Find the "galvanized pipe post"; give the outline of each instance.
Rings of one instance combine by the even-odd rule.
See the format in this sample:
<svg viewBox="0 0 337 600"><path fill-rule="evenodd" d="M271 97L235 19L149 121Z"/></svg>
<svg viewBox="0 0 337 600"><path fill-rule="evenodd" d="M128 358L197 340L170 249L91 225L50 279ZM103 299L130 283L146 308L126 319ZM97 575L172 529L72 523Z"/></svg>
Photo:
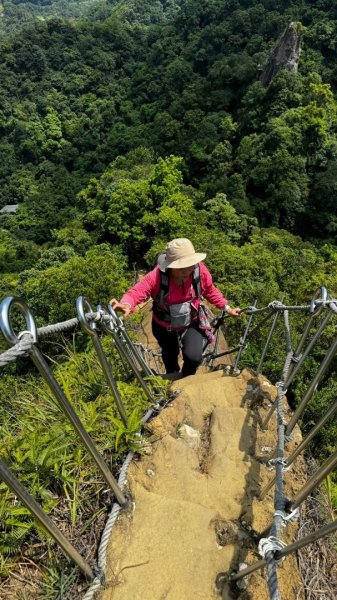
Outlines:
<svg viewBox="0 0 337 600"><path fill-rule="evenodd" d="M242 352L245 346L246 341L252 321L254 316L254 312L252 312L249 317L249 318L244 334L240 340L240 344L239 349L233 368L234 375L237 371L238 364L241 357ZM255 300L253 306L254 309L256 306L257 300Z"/></svg>
<svg viewBox="0 0 337 600"><path fill-rule="evenodd" d="M27 333L32 336L34 343L29 353L32 360L58 402L61 408L71 423L98 467L103 477L115 495L117 501L123 507L127 507L128 501L119 487L117 482L108 468L103 459L96 446L87 432L77 414L54 377L52 372L36 345L38 339L36 325L32 314L25 302L22 299L14 297L8 297L0 304L0 326L3 334L7 341L12 345L17 343L18 339L11 327L9 319L10 309L15 306L20 310L25 318L27 326Z"/></svg>
<svg viewBox="0 0 337 600"><path fill-rule="evenodd" d="M220 337L220 328L216 329L215 340L213 351L211 355L211 357L208 363L212 369L213 366L213 363L215 359L216 353L217 355L219 345Z"/></svg>
<svg viewBox="0 0 337 600"><path fill-rule="evenodd" d="M295 449L291 455L286 459L288 468L294 461L303 451L305 449L315 436L326 423L337 411L337 400L321 418L317 424L312 428L308 434L302 441ZM263 489L259 495L260 501L264 498L275 482L275 475Z"/></svg>
<svg viewBox="0 0 337 600"><path fill-rule="evenodd" d="M142 376L138 369L132 356L127 350L124 343L120 337L116 327L116 324L112 323L106 324L105 322L102 326L103 330L110 335L112 335L115 342L117 348L121 356L127 363L131 369L145 393L149 400L154 402L154 398Z"/></svg>
<svg viewBox="0 0 337 600"><path fill-rule="evenodd" d="M285 383L285 389L288 389L291 384L304 361L319 338L327 325L333 313L334 312L330 310L325 316L321 324L313 336L305 350L301 356L299 348L297 348L293 358L293 363L286 382ZM314 316L311 316L309 320L313 320ZM299 360L296 362L297 358Z"/></svg>
<svg viewBox="0 0 337 600"><path fill-rule="evenodd" d="M305 331L302 335L301 339L291 360L291 363L288 372L287 378L284 384L284 392L285 394L303 362L326 326L331 316L331 312L327 315L303 354L299 359L300 353L311 326L312 320L318 316L324 310L324 304L317 308L316 304L317 300L317 294L320 290L322 297L324 303L327 297L327 289L322 286L314 295L312 299L310 308L311 314L306 324ZM276 408L276 403L274 403L271 408L261 428L263 430L267 429L270 420ZM331 311L334 309L330 306ZM298 362L295 361L299 358ZM287 431L285 435L288 435Z"/></svg>
<svg viewBox="0 0 337 600"><path fill-rule="evenodd" d="M79 436L82 440L87 450L94 460L104 479L114 494L118 503L123 507L127 507L128 501L119 487L117 482L108 468L96 446L87 432L77 414L67 399L54 377L48 365L37 347L33 346L30 355L35 365L58 401L63 411L70 421Z"/></svg>
<svg viewBox="0 0 337 600"><path fill-rule="evenodd" d="M124 424L127 425L127 417L118 388L112 373L97 333L97 328L96 323L87 321L85 314L85 305L87 305L89 312L93 311L87 298L81 296L77 298L76 305L78 318L83 329L91 337L106 380L111 390L117 406L118 411Z"/></svg>
<svg viewBox="0 0 337 600"><path fill-rule="evenodd" d="M128 333L123 322L117 315L111 305L109 305L108 310L113 319L116 328L122 337L125 344L127 353L130 353L133 358L146 375L149 376L153 375L152 371L146 363L141 355L136 351Z"/></svg>
<svg viewBox="0 0 337 600"><path fill-rule="evenodd" d="M116 383L110 369L108 362L101 344L99 339L97 333L92 337L93 344L100 362L106 380L113 394L117 407L119 413L124 424L127 426L128 421L124 406Z"/></svg>
<svg viewBox="0 0 337 600"><path fill-rule="evenodd" d="M261 356L256 372L257 376L261 371L261 368L264 361L265 356L270 344L272 337L274 331L280 314L280 311L278 310L275 315L269 331L265 345L263 350ZM283 303L284 297L283 295L280 302Z"/></svg>
<svg viewBox="0 0 337 600"><path fill-rule="evenodd" d="M307 497L327 476L331 472L336 468L337 464L337 451L331 455L323 465L321 465L303 487L292 501L291 506L292 510L296 509Z"/></svg>
<svg viewBox="0 0 337 600"><path fill-rule="evenodd" d="M294 375L291 373L296 365L298 371L298 362L302 363L304 359L308 354L313 346L316 340L324 328L320 328L319 334L315 333L315 340L311 341L303 356L299 359L301 351L309 333L312 325L313 320L317 318L321 313L324 309L324 304L327 299L327 289L323 286L316 290L312 298L309 311L310 315L305 325L305 327L300 340L294 353L293 362L289 370L288 378L293 379ZM322 304L317 304L318 300L322 301ZM287 388L290 382L287 381Z"/></svg>
<svg viewBox="0 0 337 600"><path fill-rule="evenodd" d="M53 522L36 501L10 470L3 461L0 460L0 477L14 493L22 503L32 514L38 522L59 545L67 556L76 563L81 570L88 578L93 579L94 575L90 566L82 557Z"/></svg>
<svg viewBox="0 0 337 600"><path fill-rule="evenodd" d="M289 436L299 419L306 407L306 406L316 390L318 384L326 372L332 361L337 350L337 336L332 343L319 368L309 386L302 400L293 415L287 426L285 434L287 436Z"/></svg>

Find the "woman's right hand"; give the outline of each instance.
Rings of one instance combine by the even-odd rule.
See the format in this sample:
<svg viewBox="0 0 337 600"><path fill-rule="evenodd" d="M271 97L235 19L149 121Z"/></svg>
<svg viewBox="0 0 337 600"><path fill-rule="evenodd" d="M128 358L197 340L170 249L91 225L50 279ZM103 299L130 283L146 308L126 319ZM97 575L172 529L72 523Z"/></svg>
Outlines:
<svg viewBox="0 0 337 600"><path fill-rule="evenodd" d="M131 310L131 308L130 304L126 303L121 303L116 300L114 298L110 300L109 303L115 311L119 311L123 312L124 316L125 317L126 317L130 314Z"/></svg>

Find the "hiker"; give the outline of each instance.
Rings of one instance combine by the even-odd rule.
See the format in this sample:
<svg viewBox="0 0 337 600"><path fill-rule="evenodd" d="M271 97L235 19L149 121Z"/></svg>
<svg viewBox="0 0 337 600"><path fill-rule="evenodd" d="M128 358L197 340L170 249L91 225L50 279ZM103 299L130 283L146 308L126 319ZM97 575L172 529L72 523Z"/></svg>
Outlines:
<svg viewBox="0 0 337 600"><path fill-rule="evenodd" d="M240 308L231 308L227 300L213 284L212 276L202 261L206 258L206 253L196 253L193 245L188 238L180 238L171 240L167 245L165 253L159 255L157 265L129 290L123 296L119 302L115 299L110 300L111 306L116 310L123 311L125 318L134 311L135 307L150 297L153 299L152 331L162 350L162 357L167 373L178 373L180 369L178 359L181 343L183 356L182 377L194 374L202 359L202 353L205 339L211 342L214 338L202 300L204 298L217 308L225 310L229 316L240 317Z"/></svg>

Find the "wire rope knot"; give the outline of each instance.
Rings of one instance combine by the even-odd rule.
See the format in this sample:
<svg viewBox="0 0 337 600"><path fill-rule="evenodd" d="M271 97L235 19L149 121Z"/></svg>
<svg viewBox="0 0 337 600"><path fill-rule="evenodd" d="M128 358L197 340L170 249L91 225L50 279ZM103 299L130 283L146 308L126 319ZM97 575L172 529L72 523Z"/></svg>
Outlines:
<svg viewBox="0 0 337 600"><path fill-rule="evenodd" d="M286 545L284 542L274 536L270 536L267 538L261 538L258 545L258 551L260 555L263 559L267 561L270 556L277 564L281 563L284 559L284 556L277 560L275 559L274 554L278 551L282 550Z"/></svg>
<svg viewBox="0 0 337 600"><path fill-rule="evenodd" d="M93 317L94 322L98 322L101 321L103 316L104 316L105 312L103 309L99 309L95 314L94 312L94 319Z"/></svg>

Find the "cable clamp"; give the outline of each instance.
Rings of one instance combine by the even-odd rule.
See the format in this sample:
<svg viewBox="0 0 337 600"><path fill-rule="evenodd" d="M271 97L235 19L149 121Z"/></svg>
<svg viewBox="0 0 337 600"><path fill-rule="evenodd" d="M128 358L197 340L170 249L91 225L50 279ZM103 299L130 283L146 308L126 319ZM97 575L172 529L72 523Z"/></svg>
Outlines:
<svg viewBox="0 0 337 600"><path fill-rule="evenodd" d="M291 465L287 465L287 461L285 461L286 465L287 466L283 466L282 470L284 473L289 471L291 469Z"/></svg>
<svg viewBox="0 0 337 600"><path fill-rule="evenodd" d="M278 516L282 518L282 519L285 523L298 521L298 520L300 516L300 511L298 507L291 512L292 513L287 514L285 511L277 510L274 512L274 516Z"/></svg>
<svg viewBox="0 0 337 600"><path fill-rule="evenodd" d="M289 433L291 434L285 435L285 441L288 442L293 441L294 437L294 432Z"/></svg>
<svg viewBox="0 0 337 600"><path fill-rule="evenodd" d="M272 458L274 459L270 459L267 463L267 467L271 469L275 467L280 464L281 466L282 464L282 470L283 472L287 471L289 467L288 468L287 460L283 458Z"/></svg>
<svg viewBox="0 0 337 600"><path fill-rule="evenodd" d="M273 301L268 304L268 308L272 309L273 310L282 310L286 308L284 304L282 302L278 301Z"/></svg>
<svg viewBox="0 0 337 600"><path fill-rule="evenodd" d="M283 388L284 384L284 381L278 381L277 383L276 381L275 387L278 388Z"/></svg>
<svg viewBox="0 0 337 600"><path fill-rule="evenodd" d="M301 354L297 355L299 356L295 356L293 355L291 359L292 362L297 364L298 363L299 363L303 355Z"/></svg>
<svg viewBox="0 0 337 600"><path fill-rule="evenodd" d="M247 311L248 311L252 313L256 312L259 310L255 307L257 306L249 306L247 307Z"/></svg>
<svg viewBox="0 0 337 600"><path fill-rule="evenodd" d="M274 554L275 552L283 549L286 545L285 543L274 536L270 536L269 538L261 538L258 545L258 551L261 557L265 560L267 560L267 554L270 553ZM278 564L284 560L284 556L281 559L274 561Z"/></svg>

